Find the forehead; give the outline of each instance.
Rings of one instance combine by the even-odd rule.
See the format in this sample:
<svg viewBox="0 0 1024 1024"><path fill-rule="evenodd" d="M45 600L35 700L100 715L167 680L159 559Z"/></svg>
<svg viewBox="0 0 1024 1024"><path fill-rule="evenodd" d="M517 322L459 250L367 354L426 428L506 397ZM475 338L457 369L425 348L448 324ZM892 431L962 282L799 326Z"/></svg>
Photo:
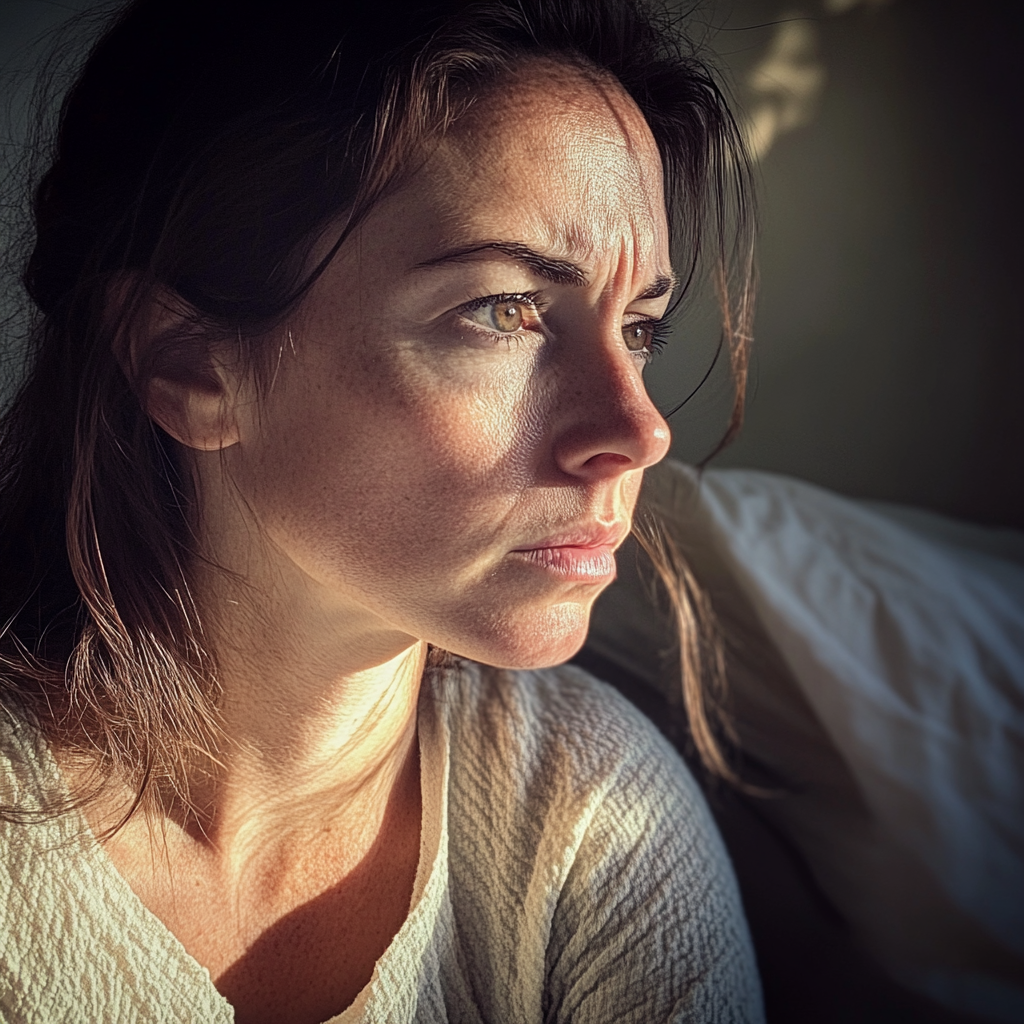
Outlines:
<svg viewBox="0 0 1024 1024"><path fill-rule="evenodd" d="M631 262L666 264L668 259L661 162L655 141L639 109L617 83L538 60L527 70L480 96L408 184L419 219L429 215L439 240L455 242L465 237L521 238L588 262L612 252L630 257Z"/></svg>

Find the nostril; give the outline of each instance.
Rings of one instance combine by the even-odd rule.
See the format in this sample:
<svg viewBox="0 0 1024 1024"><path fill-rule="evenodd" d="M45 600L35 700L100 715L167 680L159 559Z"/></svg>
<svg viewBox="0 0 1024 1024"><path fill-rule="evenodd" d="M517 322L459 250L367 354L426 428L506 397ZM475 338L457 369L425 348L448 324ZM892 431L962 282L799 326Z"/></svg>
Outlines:
<svg viewBox="0 0 1024 1024"><path fill-rule="evenodd" d="M613 452L604 452L593 455L584 465L593 466L601 465L610 467L618 465L629 466L633 464L634 460L625 455Z"/></svg>

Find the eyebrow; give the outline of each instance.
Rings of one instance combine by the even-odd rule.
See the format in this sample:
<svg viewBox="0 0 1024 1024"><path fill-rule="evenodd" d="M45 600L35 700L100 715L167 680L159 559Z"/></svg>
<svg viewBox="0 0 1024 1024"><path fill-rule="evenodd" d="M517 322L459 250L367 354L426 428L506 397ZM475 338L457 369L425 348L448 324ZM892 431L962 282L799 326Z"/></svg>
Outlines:
<svg viewBox="0 0 1024 1024"><path fill-rule="evenodd" d="M491 241L471 245L447 251L438 256L418 264L417 267L429 267L449 263L465 262L478 253L489 251L496 251L524 264L540 277L559 285L582 286L587 283L586 274L580 266L566 259L556 258L542 254L522 243L507 241Z"/></svg>
<svg viewBox="0 0 1024 1024"><path fill-rule="evenodd" d="M478 253L490 251L496 251L524 264L539 276L559 285L582 286L587 283L586 273L579 265L569 260L547 256L522 243L511 241L488 241L449 250L438 256L417 264L417 269L452 263L465 262ZM637 296L637 300L658 299L674 290L678 282L676 275L659 275L650 286Z"/></svg>
<svg viewBox="0 0 1024 1024"><path fill-rule="evenodd" d="M674 275L670 276L662 275L655 279L651 286L637 296L637 301L641 300L654 299L660 298L672 291L678 282Z"/></svg>

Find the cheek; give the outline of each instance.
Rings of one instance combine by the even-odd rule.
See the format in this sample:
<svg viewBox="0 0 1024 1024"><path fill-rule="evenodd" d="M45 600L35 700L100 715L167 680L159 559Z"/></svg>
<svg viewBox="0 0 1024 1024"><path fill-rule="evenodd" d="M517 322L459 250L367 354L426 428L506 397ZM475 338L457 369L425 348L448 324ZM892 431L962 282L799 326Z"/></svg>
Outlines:
<svg viewBox="0 0 1024 1024"><path fill-rule="evenodd" d="M365 360L353 366L311 365L291 378L267 407L261 449L250 474L261 520L276 542L317 575L362 575L400 550L407 561L464 560L505 522L545 461L546 392L530 360L509 358L497 373L491 364L432 366L410 358Z"/></svg>
<svg viewBox="0 0 1024 1024"><path fill-rule="evenodd" d="M433 479L433 487L450 490L446 497L461 505L459 493L501 493L511 500L535 482L545 456L546 424L544 393L537 380L512 373L491 378L483 385L466 388L430 381L415 398L404 406L406 432L425 457L420 466Z"/></svg>

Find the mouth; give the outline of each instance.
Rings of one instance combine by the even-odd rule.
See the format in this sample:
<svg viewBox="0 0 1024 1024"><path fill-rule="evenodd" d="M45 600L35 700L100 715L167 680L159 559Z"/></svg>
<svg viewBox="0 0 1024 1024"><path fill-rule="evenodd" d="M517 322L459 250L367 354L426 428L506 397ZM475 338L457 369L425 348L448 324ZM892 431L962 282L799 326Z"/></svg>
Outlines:
<svg viewBox="0 0 1024 1024"><path fill-rule="evenodd" d="M512 554L567 582L596 583L609 583L615 578L616 570L614 553L628 534L628 523L620 523L609 525L598 524L572 528L533 544L513 550Z"/></svg>

